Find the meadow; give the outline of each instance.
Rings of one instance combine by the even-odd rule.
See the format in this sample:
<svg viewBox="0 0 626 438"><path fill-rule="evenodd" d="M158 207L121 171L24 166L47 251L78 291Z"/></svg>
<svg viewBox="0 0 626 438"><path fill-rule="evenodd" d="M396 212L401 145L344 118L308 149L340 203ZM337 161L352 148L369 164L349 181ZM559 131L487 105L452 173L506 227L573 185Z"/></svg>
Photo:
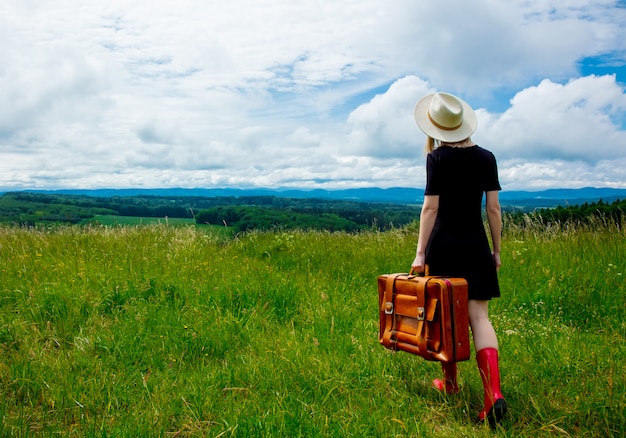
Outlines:
<svg viewBox="0 0 626 438"><path fill-rule="evenodd" d="M81 221L81 224L86 225L90 224L93 225L116 226L125 225L154 225L158 224L173 225L192 225L195 223L193 219L181 218L153 217L119 216L121 215L97 215L92 218Z"/></svg>
<svg viewBox="0 0 626 438"><path fill-rule="evenodd" d="M544 225L529 223L505 226L500 278L503 295L489 307L500 340L502 387L511 412L496 431L472 421L482 406L482 387L474 359L459 364L461 393L446 397L430 387L440 372L439 365L405 353L391 353L378 344L377 275L408 270L414 254L418 231L412 226L385 232L333 233L315 231L253 232L232 236L210 227L158 223L129 226L65 226L45 228L0 227L0 436L179 437L317 437L494 437L609 437L626 435L626 310L623 272L626 268L626 235L624 224Z"/></svg>

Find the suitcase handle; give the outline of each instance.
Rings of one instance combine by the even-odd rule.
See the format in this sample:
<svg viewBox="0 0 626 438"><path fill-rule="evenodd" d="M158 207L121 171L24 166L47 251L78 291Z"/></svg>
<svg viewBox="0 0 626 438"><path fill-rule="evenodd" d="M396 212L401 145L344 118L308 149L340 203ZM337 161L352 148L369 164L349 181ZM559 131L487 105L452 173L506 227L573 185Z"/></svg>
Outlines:
<svg viewBox="0 0 626 438"><path fill-rule="evenodd" d="M429 276L429 266L427 265L425 265L425 269L423 273L419 273L415 272L413 268L410 269L409 274L410 275L414 275L420 277L424 277Z"/></svg>

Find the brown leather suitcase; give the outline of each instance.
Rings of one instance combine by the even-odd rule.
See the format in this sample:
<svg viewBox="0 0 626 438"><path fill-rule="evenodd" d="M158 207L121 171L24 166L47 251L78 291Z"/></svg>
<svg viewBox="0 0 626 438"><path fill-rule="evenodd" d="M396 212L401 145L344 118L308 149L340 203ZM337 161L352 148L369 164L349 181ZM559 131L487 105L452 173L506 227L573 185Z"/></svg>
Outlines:
<svg viewBox="0 0 626 438"><path fill-rule="evenodd" d="M470 352L467 283L465 279L424 276L408 274L391 274L378 276L380 320L379 340L382 345L392 350L399 350L418 355L428 360L446 362L457 362L470 359Z"/></svg>

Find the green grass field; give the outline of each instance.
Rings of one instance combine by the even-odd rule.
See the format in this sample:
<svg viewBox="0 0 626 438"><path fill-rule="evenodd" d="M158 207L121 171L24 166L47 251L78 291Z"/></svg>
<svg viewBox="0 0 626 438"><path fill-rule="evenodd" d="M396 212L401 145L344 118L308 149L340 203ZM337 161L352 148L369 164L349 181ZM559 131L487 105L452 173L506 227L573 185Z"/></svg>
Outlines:
<svg viewBox="0 0 626 438"><path fill-rule="evenodd" d="M482 388L474 359L460 364L461 393L444 397L429 386L440 371L438 365L404 353L391 353L378 344L377 275L407 270L413 259L417 234L413 227L382 233L267 232L230 237L217 229L161 223L139 226L98 226L39 229L0 227L0 436L182 437L187 436L228 437L337 437L558 436L615 437L626 435L626 310L623 272L626 268L626 234L623 227L608 225L542 228L534 224L505 227L501 281L503 297L493 302L490 313L500 339L502 387L511 411L499 429L493 431L472 421L482 406Z"/></svg>
<svg viewBox="0 0 626 438"><path fill-rule="evenodd" d="M98 215L93 218L84 221L84 225L92 224L109 226L126 225L152 225L156 224L177 225L192 225L195 223L193 219L181 218L149 217L122 216L116 215Z"/></svg>

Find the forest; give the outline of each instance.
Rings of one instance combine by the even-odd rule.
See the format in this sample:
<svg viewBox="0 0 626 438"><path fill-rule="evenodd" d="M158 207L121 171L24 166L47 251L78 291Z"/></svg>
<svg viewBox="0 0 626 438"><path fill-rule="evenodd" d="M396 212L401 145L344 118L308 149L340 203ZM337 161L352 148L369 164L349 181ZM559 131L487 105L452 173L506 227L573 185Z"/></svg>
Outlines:
<svg viewBox="0 0 626 438"><path fill-rule="evenodd" d="M355 201L327 200L308 198L284 198L273 196L211 197L138 195L134 196L94 197L83 195L45 194L25 192L8 192L0 196L0 223L28 226L59 223L70 224L82 224L97 221L98 216L108 215L153 218L192 218L197 224L226 225L237 231L277 229L309 229L350 232L365 229L377 229L382 230L406 225L416 220L420 211L418 206Z"/></svg>
<svg viewBox="0 0 626 438"><path fill-rule="evenodd" d="M99 217L108 216L158 218L186 218L200 225L220 225L229 227L236 232L253 230L291 229L335 231L384 230L405 226L419 219L420 205L306 198L286 198L275 196L223 196L211 197L189 196L164 196L146 195L99 197L83 195L51 194L24 192L8 192L0 195L0 223L22 226L33 226L51 224L78 224L97 223ZM599 218L604 221L620 224L626 210L626 200L616 200L611 203L600 201L573 205L521 210L504 206L503 210L514 224L530 220L545 224L573 222L577 223Z"/></svg>

